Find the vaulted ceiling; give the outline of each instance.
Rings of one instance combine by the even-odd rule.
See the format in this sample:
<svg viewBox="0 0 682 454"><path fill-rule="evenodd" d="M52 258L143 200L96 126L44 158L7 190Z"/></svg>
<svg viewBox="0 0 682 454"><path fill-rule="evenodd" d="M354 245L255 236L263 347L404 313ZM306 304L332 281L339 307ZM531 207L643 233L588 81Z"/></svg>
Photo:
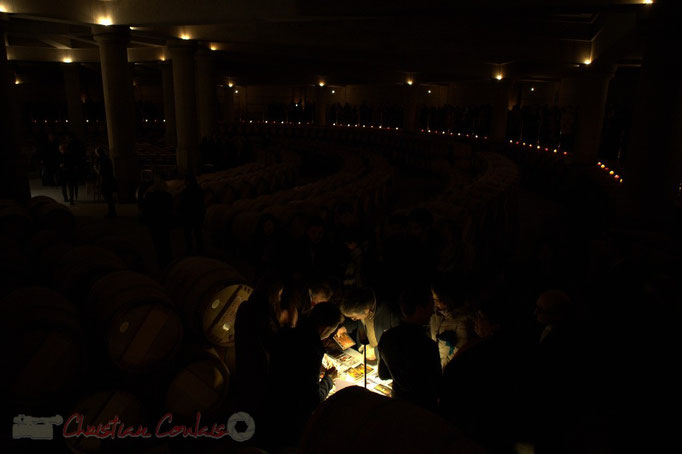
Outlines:
<svg viewBox="0 0 682 454"><path fill-rule="evenodd" d="M129 60L140 62L170 58L165 46L168 39L180 37L196 40L205 47L214 49L221 71L247 83L312 83L321 76L333 83L378 82L402 82L407 74L415 75L420 82L440 82L470 78L488 78L499 73L521 78L555 78L580 69L586 62L636 65L640 59L641 24L650 8L641 0L475 0L365 1L324 2L309 0L0 0L0 9L5 10L8 58L18 61L99 61L98 48L92 37L91 25L101 23L131 26Z"/></svg>

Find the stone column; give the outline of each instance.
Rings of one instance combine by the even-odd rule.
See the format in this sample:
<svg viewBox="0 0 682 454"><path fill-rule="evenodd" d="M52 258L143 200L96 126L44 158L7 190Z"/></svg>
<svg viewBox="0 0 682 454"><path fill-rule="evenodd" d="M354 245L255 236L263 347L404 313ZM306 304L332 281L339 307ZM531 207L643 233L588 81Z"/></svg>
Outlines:
<svg viewBox="0 0 682 454"><path fill-rule="evenodd" d="M234 102L234 88L227 85L225 85L223 95L224 93L223 100L224 100L223 107L223 119L226 126L228 126L235 121Z"/></svg>
<svg viewBox="0 0 682 454"><path fill-rule="evenodd" d="M507 130L508 110L510 94L512 83L511 79L506 78L499 81L496 81L494 102L492 108L491 128L490 137L493 142L503 142L506 138Z"/></svg>
<svg viewBox="0 0 682 454"><path fill-rule="evenodd" d="M13 109L15 92L14 81L10 74L5 45L5 27L8 15L0 12L0 136L2 143L0 150L0 199L18 200L23 201L30 198L30 191L26 169L20 159L14 121L16 114Z"/></svg>
<svg viewBox="0 0 682 454"><path fill-rule="evenodd" d="M99 43L99 48L105 106L109 148L118 185L118 197L121 202L134 202L137 187L139 174L135 149L135 125L134 120L135 110L132 80L127 58L127 45L130 35L129 28L125 26L93 26L94 39Z"/></svg>
<svg viewBox="0 0 682 454"><path fill-rule="evenodd" d="M576 80L579 92L577 102L575 140L573 149L577 163L585 165L590 165L597 162L603 126L606 103L610 81L614 73L614 67L604 67L591 69L578 76Z"/></svg>
<svg viewBox="0 0 682 454"><path fill-rule="evenodd" d="M644 54L638 90L636 96L628 148L626 152L624 183L630 200L629 206L639 218L651 221L663 220L669 214L678 190L682 172L682 100L682 62L673 51L682 47L682 36L679 32L679 24L682 19L682 13L677 9L674 1L661 1L651 5L651 15L647 24Z"/></svg>
<svg viewBox="0 0 682 454"><path fill-rule="evenodd" d="M217 107L217 83L215 75L215 62L210 50L204 49L198 49L196 56L196 87L197 107L199 122L199 138L209 137L214 131L216 127Z"/></svg>
<svg viewBox="0 0 682 454"><path fill-rule="evenodd" d="M81 99L80 76L80 65L76 63L63 63L61 64L65 87L65 92L67 103L68 116L70 129L74 135L83 140L84 138L84 122L83 107Z"/></svg>
<svg viewBox="0 0 682 454"><path fill-rule="evenodd" d="M177 146L176 157L178 172L182 175L188 172L198 173L200 167L199 144L195 79L195 57L196 45L190 41L179 40L169 42L169 48L172 60L177 140Z"/></svg>
<svg viewBox="0 0 682 454"><path fill-rule="evenodd" d="M330 89L326 86L316 86L315 89L315 124L319 126L327 126L327 116L329 93Z"/></svg>
<svg viewBox="0 0 682 454"><path fill-rule="evenodd" d="M404 85L404 113L405 117L403 122L405 130L412 132L416 131L417 117L417 87L414 85Z"/></svg>
<svg viewBox="0 0 682 454"><path fill-rule="evenodd" d="M160 66L162 75L162 83L165 133L165 143L170 146L175 146L177 141L174 94L173 81L173 71L171 62L161 62Z"/></svg>

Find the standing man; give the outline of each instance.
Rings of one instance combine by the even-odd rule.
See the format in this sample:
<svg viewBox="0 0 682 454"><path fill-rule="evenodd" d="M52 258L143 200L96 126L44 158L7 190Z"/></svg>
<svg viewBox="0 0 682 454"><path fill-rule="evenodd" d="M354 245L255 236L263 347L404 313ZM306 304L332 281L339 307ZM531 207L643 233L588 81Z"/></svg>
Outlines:
<svg viewBox="0 0 682 454"><path fill-rule="evenodd" d="M114 175L113 165L111 160L108 155L107 148L100 146L95 149L95 169L98 180L97 184L102 195L108 207L107 217L116 217L116 212L114 200L114 193L116 189L116 181Z"/></svg>
<svg viewBox="0 0 682 454"><path fill-rule="evenodd" d="M320 403L324 401L334 384L333 380L338 376L335 368L326 369L320 379L324 351L323 341L336 331L343 318L337 306L332 303L326 302L317 305L304 317L296 328L282 331L273 350L271 362L271 375L267 392L269 409L267 428L268 438L280 446L296 446L308 419Z"/></svg>

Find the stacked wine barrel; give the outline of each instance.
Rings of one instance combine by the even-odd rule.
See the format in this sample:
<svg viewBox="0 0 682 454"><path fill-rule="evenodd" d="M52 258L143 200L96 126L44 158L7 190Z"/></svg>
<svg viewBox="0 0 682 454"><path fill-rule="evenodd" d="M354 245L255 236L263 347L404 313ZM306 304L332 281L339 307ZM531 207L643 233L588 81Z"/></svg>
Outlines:
<svg viewBox="0 0 682 454"><path fill-rule="evenodd" d="M217 260L200 257L190 257L177 261L170 266L165 279L165 285L188 324L190 328L199 338L221 347L227 347L234 345L234 320L240 304L248 299L252 291L243 278L234 268Z"/></svg>
<svg viewBox="0 0 682 454"><path fill-rule="evenodd" d="M331 150L344 149L347 153L355 146L360 146L364 155L381 155L392 163L430 172L445 182L442 194L435 199L419 204L434 214L441 228L452 228L464 244L461 249L466 250L468 267L478 267L513 247L518 214L516 190L520 180L518 168L512 161L496 153L474 153L472 145L451 134L408 134L386 128L344 127L320 128L305 126L270 124L243 124L244 135L268 134L290 145L326 146ZM340 190L331 191L327 198L316 194L311 205L309 197L304 206L316 205L323 201L327 203L349 194L355 209L375 220L374 211L382 205L381 198L386 196L386 184L372 184L383 179L370 172L366 181L359 178L335 185ZM253 209L251 214L235 214L239 210L217 206L211 217L213 233L220 237L235 235L241 241L245 240L242 232L252 231L259 214L268 213L267 209ZM288 212L280 206L275 209L276 213ZM364 191L364 182L373 189ZM231 221L232 229L224 229ZM346 192L343 187L353 188ZM324 188L324 184L319 182L319 187Z"/></svg>
<svg viewBox="0 0 682 454"><path fill-rule="evenodd" d="M106 343L111 360L122 369L134 371L144 371L156 368L169 362L180 347L183 335L182 321L174 309L172 301L165 289L155 281L143 275L130 271L118 271L107 274L95 282L90 291L88 298L88 305L106 338Z"/></svg>
<svg viewBox="0 0 682 454"><path fill-rule="evenodd" d="M77 308L60 294L52 289L40 287L24 287L15 290L1 301L3 312L3 336L7 336L7 347L5 361L5 371L14 372L14 376L3 374L3 382L8 379L7 385L16 402L31 408L41 404L55 404L61 401L69 392L73 392L82 381L82 375L86 362L85 338Z"/></svg>
<svg viewBox="0 0 682 454"><path fill-rule="evenodd" d="M205 201L207 205L218 203L232 203L239 200L252 198L290 187L294 184L300 164L300 159L296 153L286 152L280 154L280 162L271 162L265 159L261 161L246 164L230 169L200 176L197 181L205 192ZM179 180L169 181L170 191L176 195L180 193L184 187L184 183Z"/></svg>

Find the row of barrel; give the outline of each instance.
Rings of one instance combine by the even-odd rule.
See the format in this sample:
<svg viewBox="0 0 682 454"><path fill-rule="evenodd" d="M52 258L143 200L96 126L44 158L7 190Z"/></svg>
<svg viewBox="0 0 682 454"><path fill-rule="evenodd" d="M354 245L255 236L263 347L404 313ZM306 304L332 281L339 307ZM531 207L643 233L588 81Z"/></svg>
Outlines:
<svg viewBox="0 0 682 454"><path fill-rule="evenodd" d="M277 153L278 159L273 162L259 159L258 161L245 164L231 169L202 175L197 178L198 183L204 191L206 205L218 203L232 203L242 199L247 199L274 192L291 187L295 183L300 167L300 158L296 153L288 152ZM172 180L167 183L172 194L178 194L184 187L184 180Z"/></svg>
<svg viewBox="0 0 682 454"><path fill-rule="evenodd" d="M375 154L362 155L346 146L332 145L315 141L306 143L298 141L287 144L292 148L311 151L323 148L327 155L336 155L343 164L338 172L307 184L298 186L272 194L244 200L231 204L217 204L208 208L206 216L206 228L209 240L216 247L228 252L233 252L237 249L247 250L260 220L267 215L273 216L291 234L293 220L297 217L319 216L324 209L333 209L338 203L343 203L361 218L369 221L384 207L388 196L388 189L392 176L392 169L385 159Z"/></svg>
<svg viewBox="0 0 682 454"><path fill-rule="evenodd" d="M415 134L388 128L352 127L345 126L323 127L304 125L295 125L271 123L241 123L241 129L243 134L247 136L268 136L275 138L310 139L348 145L354 147L366 147L373 152L382 154L394 164L407 166L427 171L437 170L436 161L445 159L452 163L456 162L462 166L469 166L471 157L471 145L465 141L456 140L449 134Z"/></svg>
<svg viewBox="0 0 682 454"><path fill-rule="evenodd" d="M467 255L459 260L465 268L476 269L491 263L513 249L517 233L518 217L518 195L517 191L520 179L517 166L507 158L497 153L486 152L476 154L478 172L467 182L459 179L459 184L452 185L434 201L421 204L438 218L447 220L458 235L462 245L461 250Z"/></svg>

